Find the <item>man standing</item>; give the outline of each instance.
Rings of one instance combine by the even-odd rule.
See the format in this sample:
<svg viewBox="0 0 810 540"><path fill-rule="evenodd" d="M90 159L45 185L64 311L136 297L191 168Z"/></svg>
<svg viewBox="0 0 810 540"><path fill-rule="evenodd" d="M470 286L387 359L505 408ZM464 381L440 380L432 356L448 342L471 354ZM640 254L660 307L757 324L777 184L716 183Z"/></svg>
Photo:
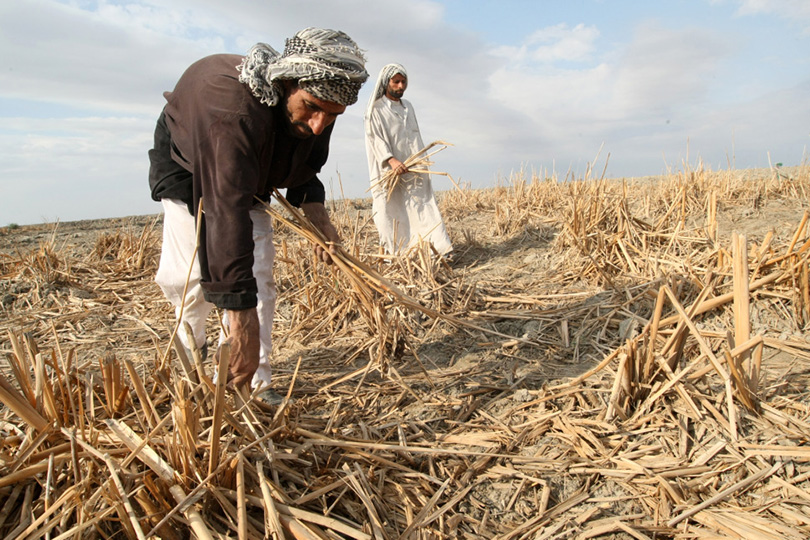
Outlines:
<svg viewBox="0 0 810 540"><path fill-rule="evenodd" d="M270 383L271 336L276 296L273 268L274 254L272 220L256 200L269 201L273 188L287 188L286 196L333 244L341 241L324 207L325 188L316 175L326 161L334 120L357 100L358 92L368 76L362 52L345 32L307 27L288 40L282 55L266 44L256 44L245 57L226 54L211 55L192 64L179 79L173 91L164 93L167 102L156 124L154 148L149 151L151 196L164 204L163 246L156 281L176 309L177 316L190 325L198 348L205 348L205 322L214 305L223 310L230 348L229 382L239 388ZM332 263L329 253L316 247L317 254L326 264ZM200 228L199 248L195 259L196 225ZM179 338L189 347L184 331ZM189 266L193 269L186 288Z"/></svg>
<svg viewBox="0 0 810 540"><path fill-rule="evenodd" d="M413 105L402 97L408 85L407 71L400 64L388 64L382 68L365 114L365 141L372 188L374 220L378 230L381 243L388 253L395 254L415 244L421 239L431 242L439 254L445 255L452 251L452 246L433 193L430 176L424 173L411 173L403 162L424 148ZM389 194L379 181L391 170L401 177Z"/></svg>

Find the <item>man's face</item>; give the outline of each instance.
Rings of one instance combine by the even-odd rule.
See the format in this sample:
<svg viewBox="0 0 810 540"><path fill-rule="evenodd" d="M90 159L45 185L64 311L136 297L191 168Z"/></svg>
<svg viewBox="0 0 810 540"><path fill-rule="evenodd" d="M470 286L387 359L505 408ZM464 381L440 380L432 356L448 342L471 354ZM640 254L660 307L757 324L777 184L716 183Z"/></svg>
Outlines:
<svg viewBox="0 0 810 540"><path fill-rule="evenodd" d="M397 101L402 98L408 85L407 78L398 72L397 74L390 78L386 88L386 94L388 98Z"/></svg>
<svg viewBox="0 0 810 540"><path fill-rule="evenodd" d="M337 117L345 111L346 107L336 103L319 99L299 88L297 84L291 82L285 84L286 94L284 101L285 115L288 121L288 128L293 136L300 139L305 139L315 135L319 135L334 122Z"/></svg>

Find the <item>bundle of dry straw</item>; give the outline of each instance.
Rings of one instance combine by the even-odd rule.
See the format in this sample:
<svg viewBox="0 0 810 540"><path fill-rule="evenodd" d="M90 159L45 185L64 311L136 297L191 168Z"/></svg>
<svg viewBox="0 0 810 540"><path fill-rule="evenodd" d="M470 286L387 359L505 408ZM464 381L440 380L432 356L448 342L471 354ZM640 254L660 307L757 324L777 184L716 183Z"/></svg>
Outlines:
<svg viewBox="0 0 810 540"><path fill-rule="evenodd" d="M435 163L429 159L437 153L452 145L452 144L439 140L429 144L406 159L403 163L408 168L408 172L403 175L399 175L392 168L379 178L371 183L370 189L379 188L383 189L389 199L398 185L407 180L414 179L413 181L418 181L418 177L408 175L430 174L447 176L456 187L460 189L458 185L449 173L430 170L430 166ZM442 147L428 153L428 152L437 145Z"/></svg>
<svg viewBox="0 0 810 540"><path fill-rule="evenodd" d="M510 339L525 340L483 327L431 308L422 304L403 292L393 283L367 263L349 253L341 246L329 242L321 231L311 223L305 215L291 204L276 189L274 197L284 209L292 215L292 219L277 211L270 205L265 203L265 211L274 218L313 244L329 251L335 264L351 283L353 292L361 299L365 312L370 320L378 321L385 318L374 313L380 310L386 311L381 302L375 302L375 293L390 298L397 304L405 308L421 312L430 318L443 320L460 327L466 327Z"/></svg>

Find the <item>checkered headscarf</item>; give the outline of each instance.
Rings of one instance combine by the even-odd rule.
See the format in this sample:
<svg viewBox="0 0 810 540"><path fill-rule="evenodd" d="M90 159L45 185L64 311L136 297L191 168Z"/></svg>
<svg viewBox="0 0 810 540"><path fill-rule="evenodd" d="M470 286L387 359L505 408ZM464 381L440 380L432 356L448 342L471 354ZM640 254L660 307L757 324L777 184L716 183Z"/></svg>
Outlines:
<svg viewBox="0 0 810 540"><path fill-rule="evenodd" d="M354 104L357 100L359 90L368 77L365 67L365 57L354 41L343 32L328 29L308 28L286 40L284 51L281 55L267 44L259 43L252 47L238 68L240 72L239 81L248 85L255 96L268 106L276 106L282 94L280 80L296 80L300 88L317 98L346 106Z"/></svg>

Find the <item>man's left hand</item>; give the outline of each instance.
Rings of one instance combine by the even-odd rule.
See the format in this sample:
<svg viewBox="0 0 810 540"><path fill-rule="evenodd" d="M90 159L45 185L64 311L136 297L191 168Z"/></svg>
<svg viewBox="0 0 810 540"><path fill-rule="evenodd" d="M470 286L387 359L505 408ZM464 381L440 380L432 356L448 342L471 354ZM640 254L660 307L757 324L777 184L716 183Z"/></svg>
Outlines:
<svg viewBox="0 0 810 540"><path fill-rule="evenodd" d="M256 307L243 310L227 310L229 325L229 335L227 340L230 344L229 375L229 383L238 388L246 388L250 394L250 387L253 376L257 370L260 360L259 322Z"/></svg>
<svg viewBox="0 0 810 540"><path fill-rule="evenodd" d="M315 248L316 254L325 264L332 264L332 259L331 254L336 254L341 242L337 230L332 223L323 203L302 203L301 208L305 215L310 221L315 226L322 232L326 238L329 245L329 250L324 250L322 246L318 245Z"/></svg>

